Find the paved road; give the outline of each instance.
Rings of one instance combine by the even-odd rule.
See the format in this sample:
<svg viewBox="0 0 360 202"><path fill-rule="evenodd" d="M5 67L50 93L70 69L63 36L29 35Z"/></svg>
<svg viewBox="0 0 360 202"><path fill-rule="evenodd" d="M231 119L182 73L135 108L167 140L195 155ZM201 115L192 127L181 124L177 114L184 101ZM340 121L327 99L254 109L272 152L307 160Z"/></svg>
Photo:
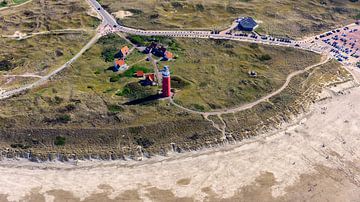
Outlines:
<svg viewBox="0 0 360 202"><path fill-rule="evenodd" d="M128 27L123 26L117 23L116 19L110 14L95 0L88 0L89 2L102 18L103 22L103 26L110 25L114 32L121 32L134 35L151 36L159 36L176 37L199 38L224 39L222 40L233 40L249 42L260 43L271 45L290 47L311 51L317 53L322 53L321 50L316 49L311 47L301 47L297 41L292 40L288 42L284 42L276 40L274 41L266 39L261 39L260 37L256 38L247 37L243 36L227 35L224 31L219 34L212 34L212 32L207 30L201 31L197 31L185 30L181 31L169 30L146 30L136 29Z"/></svg>
<svg viewBox="0 0 360 202"><path fill-rule="evenodd" d="M103 27L110 26L114 32L122 32L130 34L152 36L161 36L178 37L201 38L210 38L217 39L234 40L252 42L273 45L291 47L308 50L317 53L321 53L321 51L307 47L300 47L296 46L297 42L293 41L290 43L276 41L272 41L247 37L237 36L222 34L213 34L209 31L173 31L143 30L130 28L119 25L114 17L105 10L102 7L96 0L87 0L90 4L98 13L102 18L103 21L102 24ZM40 85L44 83L52 77L67 67L77 59L101 37L101 35L99 32L96 36L91 39L89 43L84 46L79 53L78 53L69 61L62 66L57 69L49 74L43 77L34 83L24 86L23 87L0 94L0 99L4 99L20 93ZM215 115L220 113L214 112L214 116Z"/></svg>
<svg viewBox="0 0 360 202"><path fill-rule="evenodd" d="M103 23L104 24L108 24L112 26L118 26L118 24L115 18L105 10L102 7L96 0L88 0L89 2L100 15L102 17ZM100 11L99 9L100 7Z"/></svg>

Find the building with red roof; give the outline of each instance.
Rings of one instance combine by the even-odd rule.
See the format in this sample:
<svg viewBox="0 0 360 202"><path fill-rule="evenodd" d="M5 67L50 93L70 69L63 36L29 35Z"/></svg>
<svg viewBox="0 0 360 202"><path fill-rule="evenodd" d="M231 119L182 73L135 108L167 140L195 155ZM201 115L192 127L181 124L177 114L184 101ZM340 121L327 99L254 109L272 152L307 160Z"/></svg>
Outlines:
<svg viewBox="0 0 360 202"><path fill-rule="evenodd" d="M124 58L129 52L129 50L128 46L125 46L121 48L121 52Z"/></svg>
<svg viewBox="0 0 360 202"><path fill-rule="evenodd" d="M137 72L133 75L136 77L144 77L145 75L143 71L135 71Z"/></svg>
<svg viewBox="0 0 360 202"><path fill-rule="evenodd" d="M114 70L115 72L119 70L120 69L124 70L127 69L127 66L124 59L115 59Z"/></svg>
<svg viewBox="0 0 360 202"><path fill-rule="evenodd" d="M165 51L164 56L164 60L168 60L173 59L173 53L169 52L170 51Z"/></svg>

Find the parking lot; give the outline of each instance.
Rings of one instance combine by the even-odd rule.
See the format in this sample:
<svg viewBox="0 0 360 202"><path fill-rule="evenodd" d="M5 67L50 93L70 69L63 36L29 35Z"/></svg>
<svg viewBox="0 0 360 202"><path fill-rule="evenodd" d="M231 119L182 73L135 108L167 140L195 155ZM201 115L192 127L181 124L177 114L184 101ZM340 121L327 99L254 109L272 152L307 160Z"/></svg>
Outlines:
<svg viewBox="0 0 360 202"><path fill-rule="evenodd" d="M359 60L360 54L360 25L356 24L337 29L332 30L328 32L315 37L315 41L316 41L322 45L328 46L330 50L329 51L331 55L335 57L338 61L343 62L354 62Z"/></svg>

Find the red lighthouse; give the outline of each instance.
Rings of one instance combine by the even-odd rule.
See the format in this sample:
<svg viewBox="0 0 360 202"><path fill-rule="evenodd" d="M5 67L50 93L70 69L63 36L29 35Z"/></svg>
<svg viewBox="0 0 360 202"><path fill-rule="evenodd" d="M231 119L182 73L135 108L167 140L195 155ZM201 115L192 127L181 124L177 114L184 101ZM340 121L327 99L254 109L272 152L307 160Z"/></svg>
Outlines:
<svg viewBox="0 0 360 202"><path fill-rule="evenodd" d="M165 97L170 97L171 95L171 81L169 67L167 66L166 65L162 71L161 69L162 75L162 96Z"/></svg>

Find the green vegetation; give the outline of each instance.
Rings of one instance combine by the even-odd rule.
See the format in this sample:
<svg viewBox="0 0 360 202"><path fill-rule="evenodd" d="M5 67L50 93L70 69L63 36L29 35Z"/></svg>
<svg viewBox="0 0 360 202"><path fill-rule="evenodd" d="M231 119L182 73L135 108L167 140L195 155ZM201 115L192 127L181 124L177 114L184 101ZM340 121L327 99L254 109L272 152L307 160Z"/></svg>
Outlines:
<svg viewBox="0 0 360 202"><path fill-rule="evenodd" d="M90 39L92 35L84 33L82 34L47 35L39 35L23 40L16 40L4 38L0 38L0 61L0 71L5 71L9 74L21 74L35 72L40 72L40 74L45 75L64 64L78 52ZM16 78L17 82L14 81L2 86L2 88L15 88L21 84L25 84L28 82L33 82L35 78Z"/></svg>
<svg viewBox="0 0 360 202"><path fill-rule="evenodd" d="M146 87L142 86L141 86L139 82L133 82L126 84L124 88L121 92L120 92L115 95L122 96L123 96L133 100L136 99L146 98L146 97L157 94L157 90L151 87L147 86Z"/></svg>
<svg viewBox="0 0 360 202"><path fill-rule="evenodd" d="M115 34L111 34L101 38L98 42L99 45L100 43L103 47L101 54L101 55L105 62L114 62L115 57L119 57L120 56L116 56L120 53L120 50L122 47L126 42L126 41Z"/></svg>
<svg viewBox="0 0 360 202"><path fill-rule="evenodd" d="M89 6L86 2L78 0L67 0L60 4L55 1L50 1L45 4L39 0L34 0L25 6L21 6L14 9L1 10L0 14L2 21L0 24L1 34L14 34L15 31L19 31L23 33L27 33L61 29L73 28L77 29L81 28L88 29L92 29L99 24L100 20L94 17L87 15L86 10L88 10ZM7 2L7 6L14 5L26 2L28 0L13 0L13 5L10 0L0 0L0 8L5 5L5 1ZM66 13L66 17L64 17L64 13Z"/></svg>
<svg viewBox="0 0 360 202"><path fill-rule="evenodd" d="M113 75L110 78L110 82L116 82L120 81L120 79L125 77L130 78L134 77L134 74L138 71L143 71L145 73L153 72L153 70L142 66L136 65L133 66L124 72L119 74Z"/></svg>
<svg viewBox="0 0 360 202"><path fill-rule="evenodd" d="M295 77L291 81L288 87L284 91L270 99L269 102L264 102L251 109L241 112L233 114L228 114L223 116L224 121L227 122L228 130L237 135L237 139L240 139L255 135L257 130L265 130L284 121L290 121L289 117L303 113L303 109L308 109L308 106L314 102L317 98L318 94L326 84L327 86L331 80L334 86L338 82L342 83L351 80L351 75L343 68L340 65L337 61L334 60ZM239 122L244 127L239 127Z"/></svg>
<svg viewBox="0 0 360 202"><path fill-rule="evenodd" d="M13 64L8 60L4 60L0 61L0 71L8 71L12 69L13 68Z"/></svg>
<svg viewBox="0 0 360 202"><path fill-rule="evenodd" d="M356 20L360 20L360 11L359 14L358 13L355 17Z"/></svg>
<svg viewBox="0 0 360 202"><path fill-rule="evenodd" d="M285 82L285 78L292 72L306 67L319 61L321 56L309 52L288 48L284 48L229 41L210 40L202 39L177 39L176 43L183 48L183 50L174 52L180 56L175 61L165 62L160 62L160 66L168 65L173 73L175 79L173 87L179 91L175 95L175 101L186 107L201 111L207 111L217 109L230 107L251 102L279 88ZM255 71L258 76L254 78L248 75L249 71ZM175 81L180 79L187 83L184 85L177 85Z"/></svg>
<svg viewBox="0 0 360 202"><path fill-rule="evenodd" d="M134 65L134 66L125 71L123 74L119 74L122 76L129 77L133 77L136 72L139 71L143 71L145 73L153 72L153 69L150 69L142 66L136 65Z"/></svg>
<svg viewBox="0 0 360 202"><path fill-rule="evenodd" d="M193 29L222 30L230 26L234 19L243 16L251 16L262 22L257 30L259 33L265 33L277 36L302 37L314 33L320 33L339 26L351 23L353 18L357 15L360 8L359 2L352 2L348 0L320 1L296 1L284 0L280 1L266 0L252 0L222 1L216 0L168 1L152 1L148 0L140 1L129 1L119 4L117 0L103 0L102 2L110 12L116 12L120 10L124 10L132 12L133 16L121 20L126 26L147 29Z"/></svg>
<svg viewBox="0 0 360 202"><path fill-rule="evenodd" d="M268 54L265 54L258 56L258 58L260 61L264 61L271 60L271 56Z"/></svg>
<svg viewBox="0 0 360 202"><path fill-rule="evenodd" d="M54 139L54 144L57 146L64 146L65 144L65 142L66 138L61 136L56 136L55 141Z"/></svg>
<svg viewBox="0 0 360 202"><path fill-rule="evenodd" d="M115 113L119 112L124 111L123 107L122 107L118 105L109 105L107 106L109 111Z"/></svg>
<svg viewBox="0 0 360 202"><path fill-rule="evenodd" d="M16 4L20 4L25 2L29 0L14 0L12 1Z"/></svg>
<svg viewBox="0 0 360 202"><path fill-rule="evenodd" d="M137 157L138 145L149 155L170 149L170 143L176 143L175 151L195 150L200 146L219 144L222 134L200 115L187 112L170 104L168 100L151 100L161 88L155 86L141 86L139 79L131 76L137 70L151 71L152 63L144 60L140 61L125 73L116 73L106 70L114 64L104 60L101 53L110 46L121 47L129 44L116 35L114 37L104 38L97 43L68 68L47 83L24 94L5 100L0 100L0 129L3 148L9 148L12 143L15 151L24 151L22 146L14 145L18 143L31 146L32 151L47 160L49 153L61 153L65 160L76 154L77 159L87 159L92 155L102 159L118 159L124 156ZM173 52L179 57L174 61L160 62L159 66L169 65L172 73L172 86L176 90L175 101L183 106L202 111L231 107L253 101L279 87L289 73L303 68L319 61L319 56L305 51L260 45L256 46L246 43L200 39L162 39L176 44L179 48ZM310 72L301 76L289 86L289 90L278 98L271 99L271 103L264 103L249 111L223 116L230 131L239 140L252 134L260 122L264 128L270 123L269 119L278 115L282 121L291 113L296 113L301 105L312 98L310 94L319 90L312 87L320 83L335 81L346 73L335 62L326 65L317 73ZM126 58L133 63L142 58L141 53L135 52ZM40 141L46 146L33 147L28 135ZM258 76L254 78L248 75L249 70L256 71ZM269 54L269 60L262 60L258 57ZM109 78L116 78L117 82L109 82ZM65 57L67 53L66 49L62 49ZM57 135L60 139L55 143ZM53 145L63 145L54 148Z"/></svg>
<svg viewBox="0 0 360 202"><path fill-rule="evenodd" d="M0 3L0 7L6 7L8 4L6 0L2 0Z"/></svg>
<svg viewBox="0 0 360 202"><path fill-rule="evenodd" d="M106 48L105 48L101 54L105 62L113 62L115 58L114 59L114 55L119 51L117 48L113 47L108 47Z"/></svg>
<svg viewBox="0 0 360 202"><path fill-rule="evenodd" d="M163 37L157 36L144 36L132 35L127 38L131 41L131 42L139 46L147 46L154 42L164 45L170 50L173 51L180 51L181 49L181 48L177 42L172 38Z"/></svg>

